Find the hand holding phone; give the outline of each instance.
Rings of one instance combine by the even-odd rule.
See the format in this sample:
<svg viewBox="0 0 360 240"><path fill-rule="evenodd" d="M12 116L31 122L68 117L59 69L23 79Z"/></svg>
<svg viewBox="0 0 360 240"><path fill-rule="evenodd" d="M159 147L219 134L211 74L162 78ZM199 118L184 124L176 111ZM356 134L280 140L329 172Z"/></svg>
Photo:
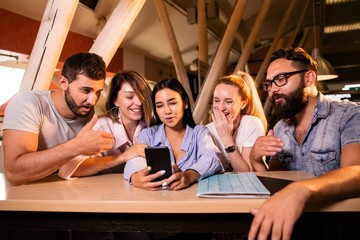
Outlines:
<svg viewBox="0 0 360 240"><path fill-rule="evenodd" d="M165 170L165 173L161 176L153 180L154 181L159 181L167 178L171 176L172 175L172 171L170 155L169 149L165 146L163 147L146 147L145 150L145 158L146 156L147 165L151 167L150 175L151 174L153 174L159 171L164 170Z"/></svg>

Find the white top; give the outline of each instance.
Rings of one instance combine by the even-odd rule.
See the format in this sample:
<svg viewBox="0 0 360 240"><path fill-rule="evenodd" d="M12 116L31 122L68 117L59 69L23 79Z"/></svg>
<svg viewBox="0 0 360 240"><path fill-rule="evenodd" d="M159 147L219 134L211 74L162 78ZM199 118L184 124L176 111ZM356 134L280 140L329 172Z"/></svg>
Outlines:
<svg viewBox="0 0 360 240"><path fill-rule="evenodd" d="M103 155L106 156L114 155L119 154L124 152L133 145L133 139L129 139L128 135L122 122L121 118L120 118L116 121L115 121L111 118L110 118L106 115L102 115L104 116L100 116L93 128L94 130L103 131L111 133L114 137L115 138L115 142L112 148L104 152ZM134 135L134 138L138 135L141 130L146 127L146 126L145 122L141 121L140 121L136 127Z"/></svg>
<svg viewBox="0 0 360 240"><path fill-rule="evenodd" d="M241 155L243 147L253 147L256 140L259 136L264 136L264 128L260 119L257 117L250 115L243 115L241 119L240 124L238 128L235 132L233 136L234 142ZM225 146L224 146L213 122L206 125L210 132L216 144L222 153L220 157L223 164L230 162L227 155L225 151ZM226 170L226 166L225 167Z"/></svg>

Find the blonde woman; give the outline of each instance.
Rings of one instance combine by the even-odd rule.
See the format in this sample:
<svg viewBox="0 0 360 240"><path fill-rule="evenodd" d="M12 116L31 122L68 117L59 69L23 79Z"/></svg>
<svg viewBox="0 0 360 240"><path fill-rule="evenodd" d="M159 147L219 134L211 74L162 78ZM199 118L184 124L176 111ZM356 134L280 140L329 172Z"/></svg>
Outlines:
<svg viewBox="0 0 360 240"><path fill-rule="evenodd" d="M258 136L263 136L267 129L267 123L263 108L253 80L249 74L242 72L223 77L218 80L215 86L213 98L212 121L207 126L214 140L222 153L221 160L224 167L227 171L241 172L253 170L249 157L253 145Z"/></svg>

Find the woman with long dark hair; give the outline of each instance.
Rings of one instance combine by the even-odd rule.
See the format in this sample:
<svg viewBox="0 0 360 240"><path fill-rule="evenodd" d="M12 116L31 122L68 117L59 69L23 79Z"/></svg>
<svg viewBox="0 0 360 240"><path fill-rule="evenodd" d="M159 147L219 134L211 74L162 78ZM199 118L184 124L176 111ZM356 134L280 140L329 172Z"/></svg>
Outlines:
<svg viewBox="0 0 360 240"><path fill-rule="evenodd" d="M152 181L165 173L161 171L149 175L151 169L147 165L145 159L140 157L129 160L125 166L124 177L131 182L135 186L143 189L154 190L165 188L172 190L184 189L200 179L224 171L218 156L220 152L214 143L208 130L205 126L195 125L191 112L191 108L188 96L185 90L179 81L174 78L167 78L155 84L152 94L152 100L155 111L154 112L157 121L157 125L142 130L136 139L136 143L143 143L153 147L158 147L165 146L169 148L173 170L173 174L169 178L158 181Z"/></svg>

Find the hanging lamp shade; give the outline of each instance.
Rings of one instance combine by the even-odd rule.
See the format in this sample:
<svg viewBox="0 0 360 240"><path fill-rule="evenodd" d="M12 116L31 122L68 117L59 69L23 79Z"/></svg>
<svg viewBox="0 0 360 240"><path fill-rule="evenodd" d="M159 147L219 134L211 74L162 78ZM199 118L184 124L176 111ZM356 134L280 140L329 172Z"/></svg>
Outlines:
<svg viewBox="0 0 360 240"><path fill-rule="evenodd" d="M312 57L316 60L318 64L317 75L317 80L320 81L328 80L333 79L338 77L338 76L335 70L331 64L325 59L321 56L318 48L314 48L312 51Z"/></svg>

